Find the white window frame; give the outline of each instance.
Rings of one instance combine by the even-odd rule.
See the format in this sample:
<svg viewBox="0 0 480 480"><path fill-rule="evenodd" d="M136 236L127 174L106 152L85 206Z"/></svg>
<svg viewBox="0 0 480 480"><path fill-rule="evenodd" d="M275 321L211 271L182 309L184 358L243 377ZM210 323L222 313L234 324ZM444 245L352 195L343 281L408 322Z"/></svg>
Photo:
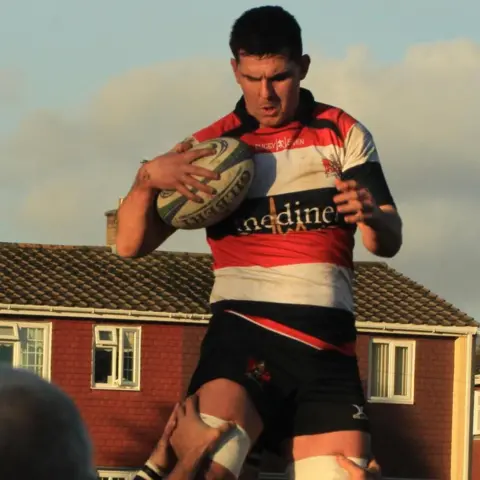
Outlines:
<svg viewBox="0 0 480 480"><path fill-rule="evenodd" d="M480 390L474 390L473 407L473 421L472 432L474 436L480 436L480 424L479 426L480 420Z"/></svg>
<svg viewBox="0 0 480 480"><path fill-rule="evenodd" d="M376 337L378 338L371 338L369 343L368 366L368 377L367 398L370 403L384 403L403 404L414 405L415 375L415 364L416 340L401 340ZM371 392L372 388L373 368L376 368L373 364L373 345L379 343L384 344L388 344L389 350L388 395L385 397L372 396ZM409 368L407 374L410 379L408 383L408 395L402 396L393 394L395 375L395 347L406 347L407 351Z"/></svg>
<svg viewBox="0 0 480 480"><path fill-rule="evenodd" d="M92 355L91 386L92 389L106 390L117 390L140 391L140 385L141 345L141 336L142 330L141 326L119 325L95 325L93 335ZM114 379L114 384L102 383L95 383L95 350L97 346L111 348L113 353L112 369L114 372L123 371L123 355L118 354L123 351L123 331L136 331L136 341L134 346L133 383L120 383L119 379ZM100 341L100 331L107 331L112 332L113 341Z"/></svg>
<svg viewBox="0 0 480 480"><path fill-rule="evenodd" d="M20 322L4 321L0 321L0 326L5 327L13 327L14 331L13 335L0 335L0 343L13 343L13 366L16 368L22 368L21 361L20 336L20 329L25 328L30 328L41 329L44 331L43 336L44 341L43 364L41 377L48 381L51 381L51 367L52 345L52 326L51 322Z"/></svg>
<svg viewBox="0 0 480 480"><path fill-rule="evenodd" d="M103 477L108 479L109 478L121 478L127 480L133 480L134 477L137 472L137 470L118 470L102 469L98 469L97 472L98 477L101 478Z"/></svg>

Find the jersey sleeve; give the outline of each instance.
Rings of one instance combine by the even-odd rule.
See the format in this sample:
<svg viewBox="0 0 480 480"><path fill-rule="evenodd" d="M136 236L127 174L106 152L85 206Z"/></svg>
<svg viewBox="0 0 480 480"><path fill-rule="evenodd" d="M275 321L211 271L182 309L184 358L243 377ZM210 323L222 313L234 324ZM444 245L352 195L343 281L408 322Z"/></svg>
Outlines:
<svg viewBox="0 0 480 480"><path fill-rule="evenodd" d="M345 133L344 142L344 149L342 163L342 180L355 180L362 186L368 189L371 193L378 205L391 205L395 207L395 203L385 177L379 157L378 151L371 133L366 127L359 122L346 115L347 117L348 127L344 129Z"/></svg>

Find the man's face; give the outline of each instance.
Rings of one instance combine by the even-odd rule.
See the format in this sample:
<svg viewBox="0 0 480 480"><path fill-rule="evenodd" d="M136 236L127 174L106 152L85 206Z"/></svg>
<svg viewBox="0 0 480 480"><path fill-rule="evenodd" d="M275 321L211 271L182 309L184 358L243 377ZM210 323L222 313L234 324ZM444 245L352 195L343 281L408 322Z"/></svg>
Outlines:
<svg viewBox="0 0 480 480"><path fill-rule="evenodd" d="M310 59L306 54L299 61L295 62L285 55L274 55L261 57L241 54L238 63L234 58L231 62L235 77L243 92L247 110L249 114L255 117L262 127L278 127L290 121L294 115L298 105L299 99L300 83L307 75Z"/></svg>

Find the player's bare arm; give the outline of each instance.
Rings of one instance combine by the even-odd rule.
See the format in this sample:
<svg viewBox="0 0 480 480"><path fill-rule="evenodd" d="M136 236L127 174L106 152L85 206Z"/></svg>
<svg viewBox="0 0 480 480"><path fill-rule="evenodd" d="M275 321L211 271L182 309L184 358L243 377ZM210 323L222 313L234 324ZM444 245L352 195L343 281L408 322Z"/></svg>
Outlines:
<svg viewBox="0 0 480 480"><path fill-rule="evenodd" d="M200 197L191 192L191 188L210 194L214 193L210 187L201 183L195 176L212 179L217 179L217 174L209 170L192 164L196 159L215 153L212 149L189 150L187 145L180 145L172 151L157 157L143 164L138 171L133 186L119 208L117 219L118 223L117 230L116 246L117 254L123 257L136 258L148 255L157 248L174 233L175 229L162 222L156 212L155 201L160 190L176 190L191 200L202 201Z"/></svg>
<svg viewBox="0 0 480 480"><path fill-rule="evenodd" d="M362 240L366 249L377 256L390 258L396 255L400 249L402 244L402 221L400 216L393 205L378 205L369 190L361 185L355 180L341 181L339 180L335 183L339 192L334 198L338 212L344 215L344 219L346 223L357 224L362 236Z"/></svg>

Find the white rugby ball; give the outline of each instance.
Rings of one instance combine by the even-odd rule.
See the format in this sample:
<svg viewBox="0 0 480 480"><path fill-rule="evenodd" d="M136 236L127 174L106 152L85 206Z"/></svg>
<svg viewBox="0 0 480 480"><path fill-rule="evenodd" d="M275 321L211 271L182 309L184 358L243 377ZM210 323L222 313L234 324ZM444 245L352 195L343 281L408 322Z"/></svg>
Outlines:
<svg viewBox="0 0 480 480"><path fill-rule="evenodd" d="M191 188L189 189L195 193L203 199L203 203L198 203L190 200L175 190L161 191L157 198L157 210L159 215L164 222L178 229L188 230L206 228L218 223L235 211L246 197L254 175L254 169L253 152L247 144L237 139L226 137L220 137L194 145L193 150L212 146L216 148L216 153L196 160L193 164L218 172L221 177L217 180L197 179L207 184L215 189L217 193L212 197Z"/></svg>

